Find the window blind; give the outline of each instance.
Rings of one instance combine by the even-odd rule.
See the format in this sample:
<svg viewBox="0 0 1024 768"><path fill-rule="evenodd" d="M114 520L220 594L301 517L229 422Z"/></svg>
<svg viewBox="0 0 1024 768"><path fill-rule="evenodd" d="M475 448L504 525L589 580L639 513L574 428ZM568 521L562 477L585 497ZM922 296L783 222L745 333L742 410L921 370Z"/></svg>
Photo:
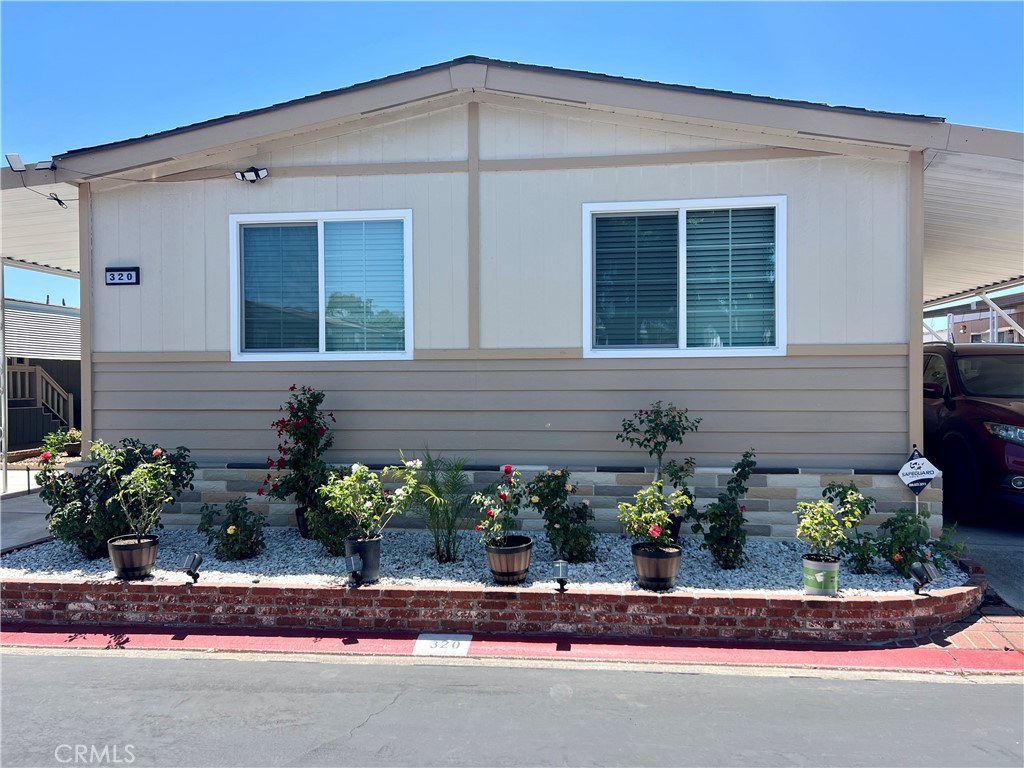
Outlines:
<svg viewBox="0 0 1024 768"><path fill-rule="evenodd" d="M776 316L775 255L775 208L766 207L723 210L688 211L686 224L686 347L758 347L774 345Z"/></svg>
<svg viewBox="0 0 1024 768"><path fill-rule="evenodd" d="M318 256L317 226L308 225L246 225L241 230L241 255L243 294L243 351L303 351L319 349Z"/></svg>
<svg viewBox="0 0 1024 768"><path fill-rule="evenodd" d="M329 221L324 224L324 243L326 327L326 351L403 351L405 347L404 264L404 224L402 220L370 220L366 221Z"/></svg>
<svg viewBox="0 0 1024 768"><path fill-rule="evenodd" d="M679 246L678 215L669 214L597 216L594 221L595 261L594 348L635 347L678 347L678 250Z"/></svg>

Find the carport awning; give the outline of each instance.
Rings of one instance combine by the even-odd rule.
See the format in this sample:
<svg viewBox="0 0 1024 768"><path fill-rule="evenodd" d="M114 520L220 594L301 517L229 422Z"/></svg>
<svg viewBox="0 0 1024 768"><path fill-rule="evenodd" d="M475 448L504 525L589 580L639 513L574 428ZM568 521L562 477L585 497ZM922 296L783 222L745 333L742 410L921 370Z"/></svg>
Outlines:
<svg viewBox="0 0 1024 768"><path fill-rule="evenodd" d="M19 185L17 176L8 168L3 168L2 215L0 222L0 254L5 262L15 266L59 272L77 278L79 270L79 241L78 192L76 187L68 183L45 184L28 188ZM64 202L67 207L63 209L50 194Z"/></svg>
<svg viewBox="0 0 1024 768"><path fill-rule="evenodd" d="M993 290L1024 283L1024 164L1022 160L943 151L929 150L925 155L924 190L925 205L924 266L924 306L974 294L981 289Z"/></svg>

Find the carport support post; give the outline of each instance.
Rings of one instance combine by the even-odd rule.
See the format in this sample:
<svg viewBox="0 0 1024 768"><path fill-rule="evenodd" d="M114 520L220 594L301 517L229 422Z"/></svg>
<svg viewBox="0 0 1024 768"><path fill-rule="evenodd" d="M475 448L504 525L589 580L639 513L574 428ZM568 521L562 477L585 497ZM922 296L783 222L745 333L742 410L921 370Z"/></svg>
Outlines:
<svg viewBox="0 0 1024 768"><path fill-rule="evenodd" d="M9 438L8 411L7 370L5 340L5 317L6 311L4 275L4 264L0 259L0 401L3 401L0 405L0 472L2 472L2 481L0 481L0 493L6 493L8 488L8 481L7 474Z"/></svg>
<svg viewBox="0 0 1024 768"><path fill-rule="evenodd" d="M989 298L985 292L979 292L977 295L991 310L1005 320L1019 335L1024 336L1024 329L1009 315L1005 311ZM996 324L990 321L990 341L994 342L998 340Z"/></svg>

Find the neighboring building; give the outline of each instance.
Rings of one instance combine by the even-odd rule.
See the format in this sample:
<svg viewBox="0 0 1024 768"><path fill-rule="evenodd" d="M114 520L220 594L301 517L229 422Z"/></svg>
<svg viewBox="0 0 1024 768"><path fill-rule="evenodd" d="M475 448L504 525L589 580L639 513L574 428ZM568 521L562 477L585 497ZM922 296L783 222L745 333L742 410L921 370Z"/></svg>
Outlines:
<svg viewBox="0 0 1024 768"><path fill-rule="evenodd" d="M8 298L4 300L5 322L5 353L7 357L9 437L10 448L37 447L43 436L53 431L81 426L80 308L54 305Z"/></svg>
<svg viewBox="0 0 1024 768"><path fill-rule="evenodd" d="M186 444L204 464L262 463L277 443L270 425L293 383L323 388L339 422L332 461L385 462L422 448L466 457L473 465L634 466L651 461L614 438L623 417L655 400L672 401L704 419L684 448L703 467L726 467L753 445L761 467L892 472L901 465L921 431L920 320L925 242L924 153L938 151L1016 158L1019 134L949 125L935 118L756 97L469 57L266 108L55 157L56 179L79 184L85 351L85 423L94 438L115 439L127 434L168 445ZM105 270L138 266L139 284L105 284ZM807 498L797 479L787 488L763 488L765 499Z"/></svg>
<svg viewBox="0 0 1024 768"><path fill-rule="evenodd" d="M968 342L979 343L1017 343L1024 342L1024 336L1005 319L979 299L936 310L926 311L925 316L946 320L949 333L948 340L958 343ZM1019 326L1024 327L1024 290L1007 295L990 299L998 306Z"/></svg>

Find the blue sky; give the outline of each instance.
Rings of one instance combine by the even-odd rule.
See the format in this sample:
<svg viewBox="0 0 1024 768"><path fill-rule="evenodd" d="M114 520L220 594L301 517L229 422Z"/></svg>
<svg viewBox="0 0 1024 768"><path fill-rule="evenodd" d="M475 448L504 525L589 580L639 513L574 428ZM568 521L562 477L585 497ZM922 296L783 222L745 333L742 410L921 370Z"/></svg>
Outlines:
<svg viewBox="0 0 1024 768"><path fill-rule="evenodd" d="M14 2L0 1L0 143L3 153L18 152L29 163L69 150L134 137L349 85L470 54L530 63L768 96L943 117L952 122L1024 131L1024 2L796 3L764 2L377 3L175 2ZM5 294L34 300L71 298L58 279L8 270Z"/></svg>

